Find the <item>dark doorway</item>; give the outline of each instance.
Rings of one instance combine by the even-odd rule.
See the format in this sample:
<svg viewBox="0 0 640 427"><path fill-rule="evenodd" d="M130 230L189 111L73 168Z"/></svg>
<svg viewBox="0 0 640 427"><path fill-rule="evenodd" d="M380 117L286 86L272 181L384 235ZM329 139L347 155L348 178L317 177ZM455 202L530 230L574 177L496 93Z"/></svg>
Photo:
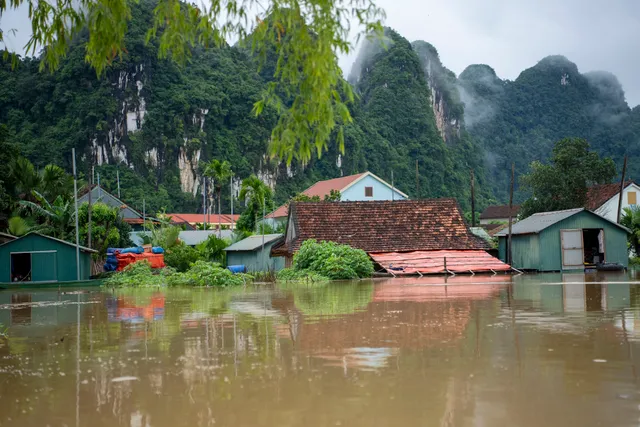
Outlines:
<svg viewBox="0 0 640 427"><path fill-rule="evenodd" d="M583 229L584 255L584 262L587 264L595 264L605 262L604 233L603 229Z"/></svg>
<svg viewBox="0 0 640 427"><path fill-rule="evenodd" d="M31 262L31 253L16 253L11 255L11 282L28 282L32 281L31 276L32 267Z"/></svg>

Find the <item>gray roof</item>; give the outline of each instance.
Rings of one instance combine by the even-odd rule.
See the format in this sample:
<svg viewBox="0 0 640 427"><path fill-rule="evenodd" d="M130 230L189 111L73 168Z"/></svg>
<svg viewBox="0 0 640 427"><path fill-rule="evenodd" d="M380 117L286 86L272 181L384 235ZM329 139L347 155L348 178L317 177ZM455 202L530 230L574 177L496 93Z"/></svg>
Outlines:
<svg viewBox="0 0 640 427"><path fill-rule="evenodd" d="M255 235L251 236L225 248L225 251L252 251L258 249L262 246L263 240L263 236L265 245L272 242L277 240L283 236L283 234L268 234L266 235Z"/></svg>
<svg viewBox="0 0 640 427"><path fill-rule="evenodd" d="M102 203L120 210L120 216L124 219L142 219L143 215L110 193L100 186L96 185L91 190L92 203ZM88 202L89 191L78 198L78 203L80 204Z"/></svg>
<svg viewBox="0 0 640 427"><path fill-rule="evenodd" d="M179 233L179 238L186 246L194 246L207 240L209 236L214 235L223 239L230 239L234 231L222 229L221 232L214 230L184 230ZM131 232L129 235L133 243L138 246L143 245L143 237L145 233L151 235L149 231L140 231L136 232Z"/></svg>
<svg viewBox="0 0 640 427"><path fill-rule="evenodd" d="M525 219L513 224L512 229L512 235L531 234L535 234L551 226L580 212L585 211L617 226L628 232L628 229L597 214L582 208L576 208L578 209L573 209L558 211L537 213ZM508 235L508 227L494 235L498 237L503 237Z"/></svg>
<svg viewBox="0 0 640 427"><path fill-rule="evenodd" d="M476 236L485 240L490 241L492 240L492 238L484 228L480 227L469 227L470 231Z"/></svg>
<svg viewBox="0 0 640 427"><path fill-rule="evenodd" d="M207 240L209 236L214 235L217 237L224 239L230 239L233 234L233 230L224 229L219 231L217 230L187 230L179 232L179 239L185 243L183 244L190 246L194 246L198 244Z"/></svg>

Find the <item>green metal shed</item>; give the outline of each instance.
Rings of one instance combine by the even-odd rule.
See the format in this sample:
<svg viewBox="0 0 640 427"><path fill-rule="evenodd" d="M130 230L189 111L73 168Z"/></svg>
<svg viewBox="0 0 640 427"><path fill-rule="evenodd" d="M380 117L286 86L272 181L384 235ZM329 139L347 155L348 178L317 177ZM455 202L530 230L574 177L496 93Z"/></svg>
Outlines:
<svg viewBox="0 0 640 427"><path fill-rule="evenodd" d="M75 281L77 277L76 262L76 245L68 242L36 233L30 233L24 236L0 245L0 283L20 282L25 283L39 283ZM90 279L91 263L91 254L97 251L80 246L80 280L86 280Z"/></svg>
<svg viewBox="0 0 640 427"><path fill-rule="evenodd" d="M257 235L251 236L225 248L227 255L227 265L245 265L248 272L265 271L278 271L284 268L284 258L280 257L274 258L270 257L271 248L282 239L283 234L270 234L266 235Z"/></svg>
<svg viewBox="0 0 640 427"><path fill-rule="evenodd" d="M624 227L590 211L581 208L561 211L538 213L514 224L512 228L512 267L523 270L552 271L581 270L587 265L601 262L618 263L627 268L628 262L627 236L630 231ZM499 240L499 258L506 262L507 254L507 240L508 228L496 234Z"/></svg>

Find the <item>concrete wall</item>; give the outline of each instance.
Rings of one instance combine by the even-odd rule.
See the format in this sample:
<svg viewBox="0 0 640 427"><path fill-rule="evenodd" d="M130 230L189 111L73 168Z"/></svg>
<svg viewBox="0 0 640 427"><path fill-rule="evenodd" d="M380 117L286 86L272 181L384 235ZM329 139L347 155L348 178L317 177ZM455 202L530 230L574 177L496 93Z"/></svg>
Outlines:
<svg viewBox="0 0 640 427"><path fill-rule="evenodd" d="M55 251L55 255L51 254L41 258L42 262L36 265L32 259L32 268L35 267L39 270L31 272L33 281L51 280L64 281L76 281L76 252L74 246L69 245L32 234L1 246L0 247L0 283L5 282L10 282L11 260L10 253L15 252ZM80 270L81 280L88 280L90 276L90 271L91 255L80 250Z"/></svg>
<svg viewBox="0 0 640 427"><path fill-rule="evenodd" d="M617 194L599 208L595 210L595 213L604 217L611 221L616 222L617 218L617 211L618 207L619 195ZM631 184L624 189L623 195L623 199L622 208L631 206L628 202L628 192L636 192L636 202L640 204L640 187L634 184Z"/></svg>
<svg viewBox="0 0 640 427"><path fill-rule="evenodd" d="M394 200L404 200L407 199L396 190L391 190L393 189L370 175L368 175L341 193L341 201L377 201L392 200L392 195ZM365 187L373 187L373 197L365 197Z"/></svg>

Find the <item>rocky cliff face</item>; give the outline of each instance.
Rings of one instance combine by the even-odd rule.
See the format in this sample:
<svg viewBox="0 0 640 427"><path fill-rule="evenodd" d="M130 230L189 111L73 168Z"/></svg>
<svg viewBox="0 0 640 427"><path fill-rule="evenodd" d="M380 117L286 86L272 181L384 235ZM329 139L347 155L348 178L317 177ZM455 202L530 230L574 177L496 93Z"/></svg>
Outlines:
<svg viewBox="0 0 640 427"><path fill-rule="evenodd" d="M431 95L430 97L431 105L439 132L444 141L450 144L460 137L460 133L463 122L463 107L460 101L460 97L456 83L456 78L455 74L443 66L440 60L437 50L429 43L422 41L415 41L411 44L420 59L427 81Z"/></svg>

